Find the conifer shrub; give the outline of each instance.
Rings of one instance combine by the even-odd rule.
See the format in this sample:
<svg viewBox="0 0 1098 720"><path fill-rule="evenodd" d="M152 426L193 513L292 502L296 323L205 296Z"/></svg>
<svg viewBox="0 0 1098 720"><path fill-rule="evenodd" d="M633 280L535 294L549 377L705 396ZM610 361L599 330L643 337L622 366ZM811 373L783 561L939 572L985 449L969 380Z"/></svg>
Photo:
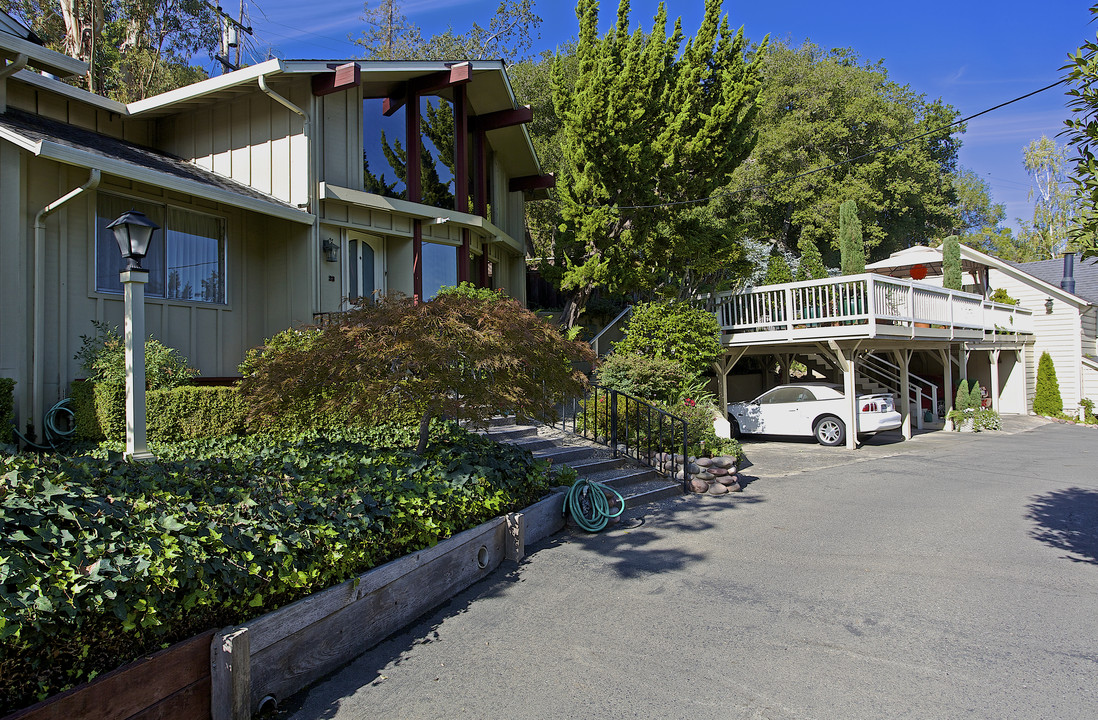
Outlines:
<svg viewBox="0 0 1098 720"><path fill-rule="evenodd" d="M770 285L793 282L793 275L788 262L785 257L781 252L775 250L769 255L767 269L762 285Z"/></svg>
<svg viewBox="0 0 1098 720"><path fill-rule="evenodd" d="M841 270L843 275L854 275L864 273L866 263L865 246L860 221L858 217L856 200L846 200L840 207L839 238L839 244L841 263Z"/></svg>
<svg viewBox="0 0 1098 720"><path fill-rule="evenodd" d="M1044 351L1039 360L1033 405L1033 409L1036 414L1055 417L1063 413L1063 402L1053 361L1049 353Z"/></svg>
<svg viewBox="0 0 1098 720"><path fill-rule="evenodd" d="M962 289L963 281L959 239L955 234L945 238L942 245L943 267L943 284L945 288L959 291Z"/></svg>

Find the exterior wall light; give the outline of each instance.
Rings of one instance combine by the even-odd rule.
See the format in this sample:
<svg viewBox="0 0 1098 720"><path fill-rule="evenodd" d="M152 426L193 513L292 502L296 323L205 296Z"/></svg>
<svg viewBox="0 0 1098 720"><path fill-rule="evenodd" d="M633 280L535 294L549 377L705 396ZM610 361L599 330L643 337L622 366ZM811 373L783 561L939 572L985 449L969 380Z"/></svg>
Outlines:
<svg viewBox="0 0 1098 720"><path fill-rule="evenodd" d="M325 260L330 263L335 263L338 259L338 245L330 238L324 240L322 247L322 252L323 250Z"/></svg>
<svg viewBox="0 0 1098 720"><path fill-rule="evenodd" d="M148 451L146 435L145 362L145 324L144 291L149 278L148 270L141 268L140 261L146 256L153 232L159 227L142 213L132 210L125 213L107 226L113 231L123 258L127 261L127 267L120 272L120 280L124 289L125 319L125 332L124 336L126 371L126 455L136 460L151 460L154 456Z"/></svg>
<svg viewBox="0 0 1098 720"><path fill-rule="evenodd" d="M1053 314L1054 304L1054 300L1050 297L1046 299L1044 305L1046 314Z"/></svg>

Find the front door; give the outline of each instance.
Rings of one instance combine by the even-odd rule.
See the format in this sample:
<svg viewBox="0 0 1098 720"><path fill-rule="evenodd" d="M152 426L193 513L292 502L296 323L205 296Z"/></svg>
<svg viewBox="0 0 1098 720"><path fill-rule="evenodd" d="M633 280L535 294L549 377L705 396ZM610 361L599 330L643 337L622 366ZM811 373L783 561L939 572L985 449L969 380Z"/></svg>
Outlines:
<svg viewBox="0 0 1098 720"><path fill-rule="evenodd" d="M348 235L347 245L346 284L348 301L353 302L361 298L375 300L385 292L384 281L384 263L383 242L380 238L352 233Z"/></svg>

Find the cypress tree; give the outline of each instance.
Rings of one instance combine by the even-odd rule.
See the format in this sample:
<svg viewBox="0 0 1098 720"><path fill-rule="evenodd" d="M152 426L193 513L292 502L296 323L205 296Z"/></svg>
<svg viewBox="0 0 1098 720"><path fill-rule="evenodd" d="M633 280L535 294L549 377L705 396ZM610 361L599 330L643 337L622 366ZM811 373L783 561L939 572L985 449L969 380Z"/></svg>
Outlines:
<svg viewBox="0 0 1098 720"><path fill-rule="evenodd" d="M827 270L823 262L822 256L816 244L806 236L802 236L798 243L798 248L801 253L800 261L794 278L798 281L813 279L823 279L828 277Z"/></svg>
<svg viewBox="0 0 1098 720"><path fill-rule="evenodd" d="M852 275L864 273L866 264L865 249L860 221L857 212L857 206L855 200L846 200L840 207L839 230L839 240L841 260L841 270L843 275Z"/></svg>
<svg viewBox="0 0 1098 720"><path fill-rule="evenodd" d="M970 396L967 379L962 379L960 382L956 392L954 404L954 409L960 412L970 409Z"/></svg>
<svg viewBox="0 0 1098 720"><path fill-rule="evenodd" d="M788 263L783 254L772 249L771 253L768 259L767 271L762 284L769 285L790 282L794 279Z"/></svg>
<svg viewBox="0 0 1098 720"><path fill-rule="evenodd" d="M1041 354L1038 367L1033 405L1033 409L1036 414L1048 416L1057 416L1063 413L1063 403L1053 361L1049 353L1046 351Z"/></svg>
<svg viewBox="0 0 1098 720"><path fill-rule="evenodd" d="M959 238L955 234L945 238L942 245L943 267L943 286L947 289L962 290L962 271Z"/></svg>

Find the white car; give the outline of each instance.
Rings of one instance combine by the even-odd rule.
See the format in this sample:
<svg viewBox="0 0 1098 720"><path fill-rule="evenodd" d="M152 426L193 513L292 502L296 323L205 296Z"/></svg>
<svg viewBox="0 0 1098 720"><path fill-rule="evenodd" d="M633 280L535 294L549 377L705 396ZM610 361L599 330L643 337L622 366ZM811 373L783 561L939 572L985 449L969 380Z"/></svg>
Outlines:
<svg viewBox="0 0 1098 720"><path fill-rule="evenodd" d="M846 403L842 386L822 383L784 385L771 389L752 401L728 404L728 414L732 437L742 434L756 434L798 436L814 436L822 445L835 446L845 443L847 429L844 420ZM858 434L868 434L899 428L902 421L891 394L858 395Z"/></svg>

